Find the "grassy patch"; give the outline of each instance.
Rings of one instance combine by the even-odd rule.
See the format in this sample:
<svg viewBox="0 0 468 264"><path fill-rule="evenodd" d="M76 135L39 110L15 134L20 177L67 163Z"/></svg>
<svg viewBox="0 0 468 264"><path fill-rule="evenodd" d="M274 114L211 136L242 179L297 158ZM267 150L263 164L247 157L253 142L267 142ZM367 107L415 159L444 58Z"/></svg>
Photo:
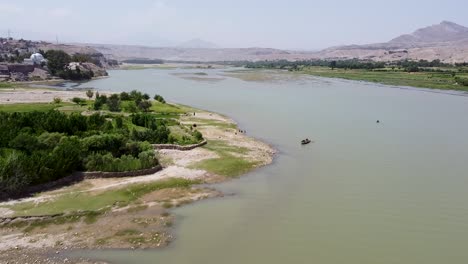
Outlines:
<svg viewBox="0 0 468 264"><path fill-rule="evenodd" d="M235 177L243 174L249 171L255 167L258 163L249 161L242 157L239 157L239 154L247 154L249 150L247 148L232 146L223 141L209 141L207 145L203 147L217 153L220 157L201 161L193 165L192 167L205 170L209 172L224 176L231 177Z"/></svg>
<svg viewBox="0 0 468 264"><path fill-rule="evenodd" d="M170 126L169 128L171 133L171 137L175 139L176 143L176 144L183 145L189 145L199 143L200 141L195 138L192 134L191 131L183 126Z"/></svg>
<svg viewBox="0 0 468 264"><path fill-rule="evenodd" d="M8 104L0 105L0 111L11 112L26 112L39 111L43 112L52 110L63 106L64 104L39 103L38 103L19 103L15 104Z"/></svg>
<svg viewBox="0 0 468 264"><path fill-rule="evenodd" d="M16 216L23 216L46 215L65 213L71 213L81 211L96 211L105 208L109 208L113 206L125 206L146 194L155 191L168 188L187 188L194 184L199 183L199 181L195 181L175 178L163 181L143 184L135 184L121 189L111 190L92 195L88 193L65 194L52 201L45 202L37 204L31 202L21 203L11 206L10 209L14 211ZM90 216L90 221L93 221L94 216Z"/></svg>
<svg viewBox="0 0 468 264"><path fill-rule="evenodd" d="M100 216L102 213L102 211L90 211L90 212L86 214L84 221L87 224L92 224L96 222L99 215Z"/></svg>
<svg viewBox="0 0 468 264"><path fill-rule="evenodd" d="M244 81L251 82L268 82L277 81L282 79L281 76L276 75L279 72L274 72L262 70L254 69L251 69L247 70L243 70L229 71L223 74L226 76L240 79Z"/></svg>
<svg viewBox="0 0 468 264"><path fill-rule="evenodd" d="M422 72L410 73L402 71L382 70L377 71L365 70L352 70L338 69L332 70L327 67L308 67L303 69L303 72L309 74L317 76L333 78L339 78L351 80L359 80L385 84L389 85L406 86L425 88L430 88L446 90L457 90L468 91L468 87L457 84L454 78L450 73L428 72ZM458 77L468 77L465 75L457 74Z"/></svg>
<svg viewBox="0 0 468 264"><path fill-rule="evenodd" d="M255 167L257 163L248 161L243 158L233 156L229 155L225 155L220 158L209 159L200 162L194 165L195 168L202 169L215 174L230 177L234 177L239 176L246 173Z"/></svg>
<svg viewBox="0 0 468 264"><path fill-rule="evenodd" d="M146 238L142 237L130 237L125 240L131 244L144 244L146 242Z"/></svg>
<svg viewBox="0 0 468 264"><path fill-rule="evenodd" d="M0 89L6 89L15 88L16 86L16 84L3 82L0 82Z"/></svg>
<svg viewBox="0 0 468 264"><path fill-rule="evenodd" d="M61 225L67 223L74 223L79 221L82 217L86 217L87 213L83 215L71 215L61 216L55 217L51 219L47 219L34 221L29 223L25 221L21 222L26 226L27 224L27 226L23 231L27 233L37 228L43 228L52 224L57 225ZM12 227L16 227L18 226L14 226Z"/></svg>
<svg viewBox="0 0 468 264"><path fill-rule="evenodd" d="M188 122L192 122L198 126L212 126L224 129L233 129L237 130L237 125L233 123L226 122L209 119L197 118L190 118L186 121Z"/></svg>
<svg viewBox="0 0 468 264"><path fill-rule="evenodd" d="M233 153L240 154L246 154L249 152L249 148L241 147L230 145L225 141L219 140L211 140L203 147L205 148L212 151L216 152L221 155Z"/></svg>
<svg viewBox="0 0 468 264"><path fill-rule="evenodd" d="M133 229L123 229L125 230L121 230L115 233L115 236L126 236L137 235L141 233L140 231Z"/></svg>
<svg viewBox="0 0 468 264"><path fill-rule="evenodd" d="M81 114L81 112L89 110L89 106L81 106L74 104L76 105L67 105L56 108L56 110L67 113L80 112Z"/></svg>
<svg viewBox="0 0 468 264"><path fill-rule="evenodd" d="M150 110L156 113L163 114L181 114L186 113L188 109L184 108L186 107L176 105L174 104L166 103L164 104L157 101L152 101L152 108L151 106Z"/></svg>

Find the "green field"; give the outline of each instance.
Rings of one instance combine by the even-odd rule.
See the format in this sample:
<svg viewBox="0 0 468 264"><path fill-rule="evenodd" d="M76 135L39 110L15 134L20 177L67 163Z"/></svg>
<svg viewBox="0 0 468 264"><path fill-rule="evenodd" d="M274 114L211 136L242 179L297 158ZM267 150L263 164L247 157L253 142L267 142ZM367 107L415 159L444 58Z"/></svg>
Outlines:
<svg viewBox="0 0 468 264"><path fill-rule="evenodd" d="M152 101L152 106L150 110L158 114L181 114L192 111L191 110L191 109L183 106L166 103L164 104L157 101Z"/></svg>
<svg viewBox="0 0 468 264"><path fill-rule="evenodd" d="M96 194L91 194L83 192L66 194L60 196L53 200L40 203L28 202L20 203L7 207L15 212L15 216L49 215L65 213L73 213L81 211L95 211L103 209L107 209L113 206L125 206L138 199L144 195L158 190L170 188L187 188L200 182L191 180L173 178L171 179L149 183L129 185L124 188L106 191Z"/></svg>
<svg viewBox="0 0 468 264"><path fill-rule="evenodd" d="M61 104L41 103L19 103L15 104L8 104L0 105L0 111L11 112L21 112L40 111L47 111L55 109L61 107L65 106L67 104Z"/></svg>
<svg viewBox="0 0 468 264"><path fill-rule="evenodd" d="M236 177L246 173L254 168L258 164L250 161L248 159L240 156L247 154L248 150L247 148L233 146L223 141L218 141L214 140L207 143L203 148L216 152L220 158L207 159L199 162L191 166L196 169L202 169L212 173L228 177Z"/></svg>
<svg viewBox="0 0 468 264"><path fill-rule="evenodd" d="M356 69L356 70L335 69L333 70L328 67L304 67L301 72L304 73L317 76L331 78L339 78L351 80L366 81L390 85L405 86L409 86L423 88L428 88L446 90L453 90L468 91L468 86L464 86L457 84L453 76L449 72L445 73L437 72L418 72L410 73L402 71L394 71L390 69L377 71ZM455 75L458 77L468 78L468 74L464 73Z"/></svg>
<svg viewBox="0 0 468 264"><path fill-rule="evenodd" d="M90 103L86 105L81 106L74 104L65 102L60 104L46 103L26 103L4 104L0 104L0 111L9 112L25 112L38 111L43 112L52 110L56 110L67 113L76 112L82 112L88 110Z"/></svg>
<svg viewBox="0 0 468 264"><path fill-rule="evenodd" d="M16 86L15 84L3 82L0 82L0 89L6 89L15 88Z"/></svg>

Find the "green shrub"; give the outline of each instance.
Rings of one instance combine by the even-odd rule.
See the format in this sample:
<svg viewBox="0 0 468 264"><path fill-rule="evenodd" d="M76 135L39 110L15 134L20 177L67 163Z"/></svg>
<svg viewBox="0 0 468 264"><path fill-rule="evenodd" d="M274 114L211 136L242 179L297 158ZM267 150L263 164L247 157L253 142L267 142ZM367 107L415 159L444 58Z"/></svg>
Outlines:
<svg viewBox="0 0 468 264"><path fill-rule="evenodd" d="M115 112L119 112L121 111L120 102L121 104L120 100L119 95L115 94L113 94L108 98L107 103L108 107L110 111Z"/></svg>
<svg viewBox="0 0 468 264"><path fill-rule="evenodd" d="M197 130L195 130L192 134L195 138L197 141L201 141L203 140L203 136L202 133L201 133Z"/></svg>
<svg viewBox="0 0 468 264"><path fill-rule="evenodd" d="M154 97L155 100L164 104L166 103L165 99L160 95L156 94Z"/></svg>
<svg viewBox="0 0 468 264"><path fill-rule="evenodd" d="M464 86L468 86L468 78L458 77L456 77L455 80L458 84Z"/></svg>
<svg viewBox="0 0 468 264"><path fill-rule="evenodd" d="M151 150L142 152L136 157L129 155L123 155L119 158L115 158L109 153L105 154L95 153L88 156L85 160L85 168L89 171L121 172L126 171L130 171L139 170L143 169L150 168L158 164L154 151Z"/></svg>

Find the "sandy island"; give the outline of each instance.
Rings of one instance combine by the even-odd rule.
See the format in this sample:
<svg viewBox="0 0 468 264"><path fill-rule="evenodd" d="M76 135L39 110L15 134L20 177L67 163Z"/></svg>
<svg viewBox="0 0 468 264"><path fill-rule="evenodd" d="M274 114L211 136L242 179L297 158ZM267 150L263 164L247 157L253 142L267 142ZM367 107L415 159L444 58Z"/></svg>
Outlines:
<svg viewBox="0 0 468 264"><path fill-rule="evenodd" d="M21 218L0 225L0 263L102 263L83 259L69 259L62 253L72 249L99 249L104 248L121 249L154 248L166 246L172 240L171 227L176 220L168 209L206 198L222 196L223 194L212 188L195 185L188 188L170 188L152 192L126 205L115 205L97 217L83 217L73 221L52 220L46 223L42 222L26 221ZM198 180L202 183L210 183L226 181L237 175L226 175L211 164L231 158L246 164L237 174L241 175L251 170L271 163L275 152L273 148L240 132L235 122L224 116L215 113L194 109L192 114L180 116L181 123L196 124L209 144L189 151L167 150L158 150L157 154L164 169L152 175L125 178L85 180L74 185L39 194L33 197L0 203L0 217L21 216L22 212L17 209L24 205L38 206L60 200L61 198L79 194L93 195L121 189L134 184L150 183L175 178ZM60 97L65 102L74 97L84 97L83 91L58 91L39 89L5 90L0 91L0 104L50 102L55 97Z"/></svg>

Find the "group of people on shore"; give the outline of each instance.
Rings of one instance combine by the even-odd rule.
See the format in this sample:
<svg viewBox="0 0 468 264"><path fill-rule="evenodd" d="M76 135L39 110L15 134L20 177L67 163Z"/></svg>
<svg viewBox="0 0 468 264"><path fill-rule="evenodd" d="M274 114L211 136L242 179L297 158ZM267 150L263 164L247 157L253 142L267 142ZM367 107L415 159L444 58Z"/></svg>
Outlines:
<svg viewBox="0 0 468 264"><path fill-rule="evenodd" d="M238 133L245 134L246 134L246 130L240 130L240 129L235 133L237 136Z"/></svg>

